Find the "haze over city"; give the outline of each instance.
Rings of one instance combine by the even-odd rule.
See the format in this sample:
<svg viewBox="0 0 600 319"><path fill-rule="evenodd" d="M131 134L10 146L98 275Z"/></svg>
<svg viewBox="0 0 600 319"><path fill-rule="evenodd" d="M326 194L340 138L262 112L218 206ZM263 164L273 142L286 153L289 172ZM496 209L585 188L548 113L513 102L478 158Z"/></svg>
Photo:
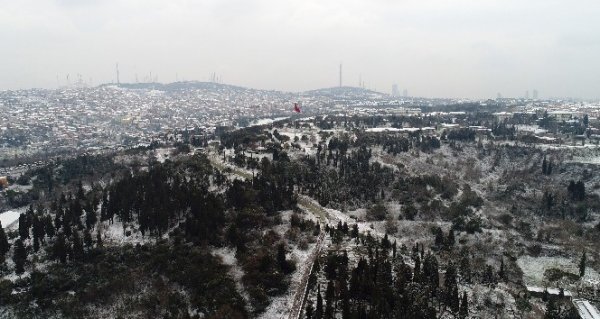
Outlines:
<svg viewBox="0 0 600 319"><path fill-rule="evenodd" d="M523 97L526 91L538 90L541 97L557 97L598 98L600 89L600 26L597 18L600 8L597 2L584 0L565 5L563 1L411 1L364 0L342 1L273 1L212 0L197 2L178 0L171 1L111 0L1 1L0 6L0 90L64 86L81 79L91 85L116 82L115 64L119 62L120 82L193 80L206 81L214 74L226 83L261 89L299 91L339 85L339 65L343 63L343 86L359 86L360 78L367 88L389 93L393 84L415 96L439 97L495 98L498 92L507 97Z"/></svg>

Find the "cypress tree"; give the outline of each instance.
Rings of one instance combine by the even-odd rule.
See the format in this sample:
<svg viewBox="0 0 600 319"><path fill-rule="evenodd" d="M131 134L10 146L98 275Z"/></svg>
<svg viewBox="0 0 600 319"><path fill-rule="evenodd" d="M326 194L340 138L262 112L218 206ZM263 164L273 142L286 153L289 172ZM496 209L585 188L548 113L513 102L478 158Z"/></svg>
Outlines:
<svg viewBox="0 0 600 319"><path fill-rule="evenodd" d="M74 231L73 234L73 260L80 261L82 261L84 252L83 251L83 243L80 236L78 231Z"/></svg>
<svg viewBox="0 0 600 319"><path fill-rule="evenodd" d="M27 256L26 250L24 245L21 239L17 239L15 243L15 248L13 254L13 260L15 264L15 270L16 274L21 275L24 271L24 266Z"/></svg>
<svg viewBox="0 0 600 319"><path fill-rule="evenodd" d="M501 262L500 269L498 273L498 275L501 280L505 280L505 270L503 258L501 258Z"/></svg>
<svg viewBox="0 0 600 319"><path fill-rule="evenodd" d="M33 248L35 252L38 252L39 251L40 245L38 237L34 236L33 243Z"/></svg>
<svg viewBox="0 0 600 319"><path fill-rule="evenodd" d="M9 250L10 246L8 242L8 239L6 234L2 226L2 225L0 221L0 259L4 259L3 258Z"/></svg>
<svg viewBox="0 0 600 319"><path fill-rule="evenodd" d="M450 298L450 308L451 310L454 314L459 313L460 309L460 299L458 291L458 288L455 286L452 290Z"/></svg>
<svg viewBox="0 0 600 319"><path fill-rule="evenodd" d="M450 249L455 245L455 237L454 230L452 229L450 229L447 239L447 248Z"/></svg>
<svg viewBox="0 0 600 319"><path fill-rule="evenodd" d="M90 208L86 209L86 228L88 229L92 229L95 225L97 221L97 218L95 210L94 211L93 207L88 207Z"/></svg>
<svg viewBox="0 0 600 319"><path fill-rule="evenodd" d="M312 303L313 302L309 300L307 303L306 310L305 308L306 319L312 319L314 314L314 308Z"/></svg>
<svg viewBox="0 0 600 319"><path fill-rule="evenodd" d="M59 233L53 247L53 252L54 258L60 260L61 263L66 263L67 257L67 249L66 244L65 237L63 233Z"/></svg>
<svg viewBox="0 0 600 319"><path fill-rule="evenodd" d="M334 285L332 280L331 279L328 283L326 290L325 297L326 302L325 309L325 319L333 319L334 315L334 310L335 296Z"/></svg>
<svg viewBox="0 0 600 319"><path fill-rule="evenodd" d="M51 238L55 236L55 233L56 229L53 224L50 215L46 215L44 218L44 223L45 233Z"/></svg>
<svg viewBox="0 0 600 319"><path fill-rule="evenodd" d="M322 297L320 291L320 285L318 285L317 296L317 303L314 315L314 319L322 319L323 317L323 302Z"/></svg>
<svg viewBox="0 0 600 319"><path fill-rule="evenodd" d="M93 240L90 232L89 229L85 229L87 230L84 230L84 243L87 248L88 248L92 247L93 243Z"/></svg>
<svg viewBox="0 0 600 319"><path fill-rule="evenodd" d="M97 231L96 239L96 243L97 247L102 247L103 245L102 240L102 236L100 230Z"/></svg>
<svg viewBox="0 0 600 319"><path fill-rule="evenodd" d="M586 266L587 256L586 258L586 253L585 250L581 258L579 265L579 276L582 277L585 275Z"/></svg>
<svg viewBox="0 0 600 319"><path fill-rule="evenodd" d="M546 156L544 156L542 163L542 171L543 175L547 175L547 163Z"/></svg>
<svg viewBox="0 0 600 319"><path fill-rule="evenodd" d="M460 319L464 319L467 318L469 312L468 308L468 304L467 293L465 292L463 292L461 304L460 303L459 317Z"/></svg>
<svg viewBox="0 0 600 319"><path fill-rule="evenodd" d="M19 230L20 239L23 240L27 238L30 238L29 233L29 227L26 214L22 213L21 213L18 220L19 222L18 230Z"/></svg>

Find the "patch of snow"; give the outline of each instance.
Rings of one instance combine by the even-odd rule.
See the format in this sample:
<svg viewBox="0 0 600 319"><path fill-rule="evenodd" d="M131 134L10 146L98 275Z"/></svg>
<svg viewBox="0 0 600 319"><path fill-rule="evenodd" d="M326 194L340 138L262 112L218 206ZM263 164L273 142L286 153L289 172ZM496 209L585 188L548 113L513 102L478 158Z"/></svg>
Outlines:
<svg viewBox="0 0 600 319"><path fill-rule="evenodd" d="M2 227L6 229L10 228L14 228L16 225L19 217L21 213L24 213L27 209L26 205L25 207L22 207L4 212L4 213L0 214L0 222L2 223Z"/></svg>

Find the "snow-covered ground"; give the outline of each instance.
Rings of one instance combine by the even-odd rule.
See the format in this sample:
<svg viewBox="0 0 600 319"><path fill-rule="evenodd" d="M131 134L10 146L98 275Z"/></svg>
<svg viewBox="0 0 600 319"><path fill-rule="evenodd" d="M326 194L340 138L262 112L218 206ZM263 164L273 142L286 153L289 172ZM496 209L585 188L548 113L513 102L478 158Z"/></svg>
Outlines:
<svg viewBox="0 0 600 319"><path fill-rule="evenodd" d="M294 307L295 296L299 290L302 294L304 290L302 279L307 276L307 271L309 271L312 266L311 260L314 252L318 244L310 244L308 250L302 250L295 248L288 254L287 258L296 261L297 269L292 273L288 293L277 297L273 298L270 304L265 311L257 318L262 319L288 318Z"/></svg>
<svg viewBox="0 0 600 319"><path fill-rule="evenodd" d="M27 207L20 207L22 208L12 209L14 210L9 210L1 214L0 215L0 222L2 223L2 227L5 228L14 228L14 227L17 223L19 217L21 213L24 213L27 209Z"/></svg>
<svg viewBox="0 0 600 319"><path fill-rule="evenodd" d="M543 286L547 283L544 277L544 272L549 269L554 268L573 274L579 274L579 269L577 264L579 261L561 257L541 257L523 256L516 260L523 273L523 280L526 285L539 286ZM590 267L586 267L585 275L582 280L591 283L600 283L600 275Z"/></svg>
<svg viewBox="0 0 600 319"><path fill-rule="evenodd" d="M115 218L114 223L110 224L107 222L98 225L103 236L103 240L106 242L118 245L129 244L133 245L138 244L153 243L157 238L148 234L144 236L134 227L127 225L124 227L122 222Z"/></svg>
<svg viewBox="0 0 600 319"><path fill-rule="evenodd" d="M235 256L236 251L232 248L228 247L214 249L213 253L221 258L223 263L229 267L229 272L230 276L234 279L237 291L239 291L245 301L247 306L249 307L248 311L252 312L250 299L249 295L244 287L242 283L242 279L244 272L240 265L238 265L237 260Z"/></svg>
<svg viewBox="0 0 600 319"><path fill-rule="evenodd" d="M290 118L288 117L279 117L277 118L266 118L257 120L252 122L249 126L257 126L270 124L279 121L284 120Z"/></svg>

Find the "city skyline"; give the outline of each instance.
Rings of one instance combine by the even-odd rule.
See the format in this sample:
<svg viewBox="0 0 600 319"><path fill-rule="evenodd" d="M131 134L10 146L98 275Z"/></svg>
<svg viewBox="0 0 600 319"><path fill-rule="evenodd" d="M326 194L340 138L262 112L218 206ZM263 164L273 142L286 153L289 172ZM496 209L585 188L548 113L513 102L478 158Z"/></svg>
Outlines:
<svg viewBox="0 0 600 319"><path fill-rule="evenodd" d="M395 82L414 96L460 98L493 98L500 92L507 97L521 97L525 90L539 90L541 98L554 96L594 99L600 98L600 63L596 58L600 52L600 29L595 19L600 7L591 1L579 1L577 5L566 5L559 1L489 1L477 2L462 0L448 4L441 0L392 2L387 0L368 1L292 1L284 3L269 0L255 1L205 1L201 3L127 0L119 1L0 1L0 40L9 44L0 53L0 89L54 88L69 81L73 83L79 78L94 85L116 82L115 63L119 64L120 82L144 82L149 79L165 83L181 80L211 81L211 74L219 74L220 82L252 88L298 92L343 84L362 83L368 88L387 93ZM343 60L343 78L339 79L339 62Z"/></svg>

